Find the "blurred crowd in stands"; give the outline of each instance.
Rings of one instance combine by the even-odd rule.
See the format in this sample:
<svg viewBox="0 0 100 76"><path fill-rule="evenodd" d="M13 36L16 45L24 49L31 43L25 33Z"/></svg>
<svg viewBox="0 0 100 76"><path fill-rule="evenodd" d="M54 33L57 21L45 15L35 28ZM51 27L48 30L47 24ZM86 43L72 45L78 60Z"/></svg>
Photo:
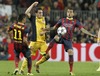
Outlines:
<svg viewBox="0 0 100 76"><path fill-rule="evenodd" d="M46 27L52 27L60 18L65 17L66 17L66 11L68 7L73 7L75 11L75 17L78 18L80 22L81 22L84 27L85 28L92 33L97 35L100 25L100 0L0 0L0 8L2 7L1 5L8 5L12 6L12 15L10 16L7 15L7 12L5 15L1 15L0 13L0 60L3 59L8 59L6 58L10 55L8 55L7 50L8 46L7 46L10 41L10 39L7 33L7 31L8 27L12 25L12 23L13 23L17 21L18 14L23 12L19 12L22 11L23 11L24 14L26 8L30 6L34 1L37 1L41 4L37 5L40 7L44 10L44 14L48 20L48 26ZM96 38L91 37L83 33L76 28L74 33L73 42L74 43L96 43ZM52 34L52 32L48 35L47 36L47 42L48 42L54 37L55 33L54 34L55 30ZM30 26L30 23L27 19L27 25ZM19 9L20 7L20 11Z"/></svg>

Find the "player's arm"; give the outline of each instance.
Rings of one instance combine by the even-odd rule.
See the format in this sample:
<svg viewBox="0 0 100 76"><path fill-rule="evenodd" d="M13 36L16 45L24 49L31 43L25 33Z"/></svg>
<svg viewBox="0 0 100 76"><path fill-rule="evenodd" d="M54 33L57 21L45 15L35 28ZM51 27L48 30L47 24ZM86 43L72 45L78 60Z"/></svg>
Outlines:
<svg viewBox="0 0 100 76"><path fill-rule="evenodd" d="M98 36L92 34L85 29L83 27L79 21L77 19L76 24L76 26L84 33L91 36L96 37Z"/></svg>
<svg viewBox="0 0 100 76"><path fill-rule="evenodd" d="M57 28L61 26L62 20L60 19L53 27L49 28L43 28L43 30L49 32L47 31L52 31L57 29Z"/></svg>
<svg viewBox="0 0 100 76"><path fill-rule="evenodd" d="M37 6L38 2L34 2L25 12L26 15L30 18L31 17L31 13L30 13L33 7Z"/></svg>
<svg viewBox="0 0 100 76"><path fill-rule="evenodd" d="M27 35L23 37L23 42L27 44L28 46L29 41L28 43L27 37L28 39L28 33Z"/></svg>
<svg viewBox="0 0 100 76"><path fill-rule="evenodd" d="M8 35L9 35L10 39L13 39L12 35L13 29L13 25L9 27L7 31Z"/></svg>
<svg viewBox="0 0 100 76"><path fill-rule="evenodd" d="M97 36L92 34L85 29L83 28L81 28L81 31L86 34L94 37L98 37Z"/></svg>

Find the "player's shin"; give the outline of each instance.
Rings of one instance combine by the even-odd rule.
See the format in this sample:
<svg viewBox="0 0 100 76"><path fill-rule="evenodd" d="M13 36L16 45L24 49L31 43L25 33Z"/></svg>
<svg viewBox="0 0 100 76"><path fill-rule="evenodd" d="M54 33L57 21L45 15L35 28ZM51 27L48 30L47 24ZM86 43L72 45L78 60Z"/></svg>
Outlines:
<svg viewBox="0 0 100 76"><path fill-rule="evenodd" d="M24 59L21 66L21 71L25 71L24 70L27 65L27 59L25 57Z"/></svg>
<svg viewBox="0 0 100 76"><path fill-rule="evenodd" d="M15 56L15 68L18 69L19 59L19 57Z"/></svg>
<svg viewBox="0 0 100 76"><path fill-rule="evenodd" d="M74 71L73 70L73 55L69 55L69 62L70 72Z"/></svg>
<svg viewBox="0 0 100 76"><path fill-rule="evenodd" d="M32 65L32 60L30 56L29 58L27 58L28 65L27 63L28 69L28 73L31 73Z"/></svg>
<svg viewBox="0 0 100 76"><path fill-rule="evenodd" d="M43 56L40 60L36 62L36 65L42 64L43 63L49 59L50 58L49 54L45 54L47 55L43 55Z"/></svg>

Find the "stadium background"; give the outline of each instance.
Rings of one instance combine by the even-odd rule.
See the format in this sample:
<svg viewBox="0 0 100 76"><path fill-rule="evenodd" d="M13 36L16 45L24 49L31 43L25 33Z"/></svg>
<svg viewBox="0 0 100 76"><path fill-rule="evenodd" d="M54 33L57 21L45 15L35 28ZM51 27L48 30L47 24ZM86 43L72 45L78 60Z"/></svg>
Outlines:
<svg viewBox="0 0 100 76"><path fill-rule="evenodd" d="M100 0L0 0L0 60L13 60L14 58L13 49L13 45L9 37L8 36L7 32L7 28L12 25L13 22L16 22L18 15L18 14L23 13L25 12L26 8L28 8L34 1L38 1L39 3L39 5L38 6L42 8L44 11L44 15L47 19L48 20L48 24L47 27L52 27L60 18L65 17L66 17L66 11L68 7L73 7L75 11L75 18L76 18L81 22L85 29L86 29L92 33L97 35L100 25ZM76 28L74 34L73 41L73 45L75 53L74 55L75 61L99 61L100 57L100 47L96 44L96 40L98 39L89 36L85 34L84 34ZM50 55L51 53L51 57L50 61L67 61L68 57L67 58L67 54L65 54L64 49L62 45L56 45L52 48ZM54 36L54 32L52 33L48 33L47 38L47 44ZM39 56L38 52L36 57L33 57L33 59L39 59L40 57L39 58L40 54ZM26 25L29 26L29 30L30 28L30 23L27 19L27 21ZM91 49L93 50L91 53ZM52 51L52 50L56 50L54 51ZM35 9L34 7L33 9ZM22 59L22 56L21 57Z"/></svg>
<svg viewBox="0 0 100 76"><path fill-rule="evenodd" d="M45 17L48 19L48 26L46 27L52 27L60 18L65 17L66 17L66 11L68 7L73 7L75 11L75 18L76 18L81 22L84 27L85 28L92 33L97 35L100 25L100 0L0 0L0 76L11 76L12 73L15 68L14 67L14 59L13 44L8 36L7 32L7 28L12 25L13 22L16 22L18 15L18 14L23 13L24 13L27 8L35 1L38 1L40 7L43 8ZM98 46L96 39L87 35L84 34L76 28L74 34L73 41L74 59L75 63L74 64L74 71L76 76L100 76L100 72L96 72L96 71L98 67L98 61L100 61L100 46ZM49 60L49 62L47 62L41 65L40 68L41 73L39 74L36 73L34 67L31 69L33 69L32 71L34 74L34 76L69 76L68 61L68 54L64 51L64 47L63 46L59 44L55 44L50 53L51 57ZM54 34L55 31L51 33L48 33L47 38L47 42L49 45L49 41L53 38ZM37 56L31 57L34 59L32 60L37 60L41 57L38 51L36 55ZM30 28L30 23L27 19L27 23L26 23ZM23 59L23 55L21 54L20 58ZM27 69L26 68L25 73L27 73ZM35 62L35 61L33 61L33 66ZM20 76L19 74L18 76ZM51 62L52 61L54 62Z"/></svg>

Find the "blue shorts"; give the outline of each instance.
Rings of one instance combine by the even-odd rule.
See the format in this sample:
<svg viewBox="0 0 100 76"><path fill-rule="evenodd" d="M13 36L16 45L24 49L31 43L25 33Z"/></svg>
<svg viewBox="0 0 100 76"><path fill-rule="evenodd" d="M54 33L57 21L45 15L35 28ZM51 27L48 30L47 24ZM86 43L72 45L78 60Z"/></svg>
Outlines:
<svg viewBox="0 0 100 76"><path fill-rule="evenodd" d="M23 52L24 57L29 58L31 55L31 53L29 49L25 50L14 50L15 55L18 59L21 52L22 54Z"/></svg>
<svg viewBox="0 0 100 76"><path fill-rule="evenodd" d="M60 42L55 42L58 43L63 44L66 52L70 49L74 49L72 47L72 41L70 40L66 40L66 39L61 37L59 41Z"/></svg>

